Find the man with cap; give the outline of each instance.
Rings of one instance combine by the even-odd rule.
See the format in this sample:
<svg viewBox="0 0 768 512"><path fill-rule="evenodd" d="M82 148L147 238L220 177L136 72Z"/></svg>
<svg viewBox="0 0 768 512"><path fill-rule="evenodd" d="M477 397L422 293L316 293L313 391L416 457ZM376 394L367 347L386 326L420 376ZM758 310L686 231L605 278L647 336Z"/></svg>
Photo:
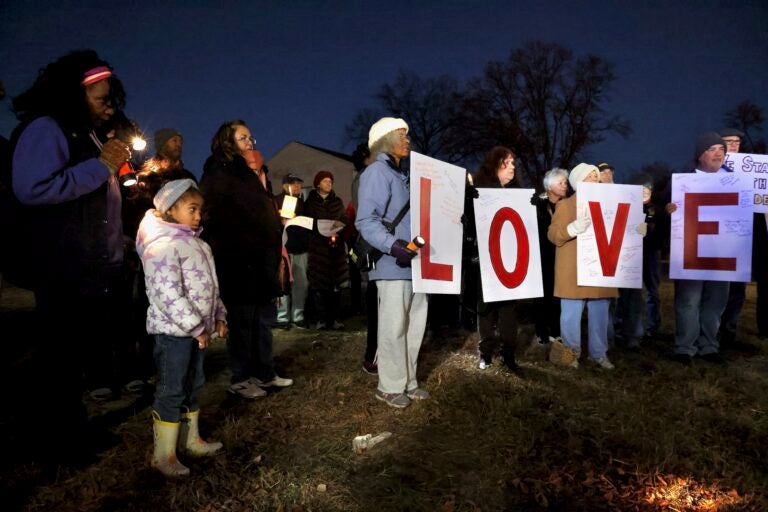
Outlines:
<svg viewBox="0 0 768 512"><path fill-rule="evenodd" d="M742 131L732 128L723 128L718 133L722 138L726 145L726 153L728 154L739 153L742 139L745 135ZM728 166L728 162L725 162L723 166L726 171L733 172L733 168ZM730 165L733 165L731 161Z"/></svg>
<svg viewBox="0 0 768 512"><path fill-rule="evenodd" d="M308 290L307 272L309 239L312 232L298 225L290 225L285 228L285 247L290 259L292 279L290 293L282 296L279 303L277 320L278 326L288 329L292 327L305 327L304 309ZM275 197L275 203L282 216L284 224L289 218L288 208L284 213L283 208L286 196L296 198L296 205L292 217L304 215L304 200L302 192L303 180L291 172L282 177L282 186L283 192Z"/></svg>
<svg viewBox="0 0 768 512"><path fill-rule="evenodd" d="M131 240L135 238L138 226L146 211L152 208L152 199L166 181L178 179L191 179L197 184L197 177L191 172L184 168L181 158L183 143L183 138L179 132L171 128L162 128L155 132L154 141L156 152L155 156L145 161L137 175L138 181L136 185L129 190L123 204L125 233Z"/></svg>
<svg viewBox="0 0 768 512"><path fill-rule="evenodd" d="M727 304L729 283L725 281L678 279L674 281L676 322L675 343L672 359L685 365L691 365L693 356L699 356L705 361L724 365L724 360L720 354L717 336L721 316ZM703 174L727 173L723 167L726 151L726 145L720 135L714 132L707 132L697 137L695 145L695 168L692 172ZM672 214L677 208L675 204L670 202L666 207L667 214Z"/></svg>
<svg viewBox="0 0 768 512"><path fill-rule="evenodd" d="M601 183L614 183L614 170L613 166L605 162L603 162L597 166L600 172L599 181Z"/></svg>
<svg viewBox="0 0 768 512"><path fill-rule="evenodd" d="M731 282L729 288L729 295L725 310L722 315L719 336L721 345L732 345L736 343L736 338L739 318L746 298L746 282ZM725 128L718 131L726 145L726 154L738 153L740 150L741 139L745 134L739 130L731 128ZM723 169L729 172L733 172L733 161L723 163Z"/></svg>
<svg viewBox="0 0 768 512"><path fill-rule="evenodd" d="M407 123L403 119L386 117L373 124L369 132L369 147L374 160L361 175L358 196L358 210L355 225L363 238L383 254L369 274L369 280L376 281L379 305L378 340L378 385L375 397L393 407L405 408L414 400L426 399L430 394L419 387L416 376L417 360L426 325L427 313L427 295L422 293L414 293L412 285L411 262L416 253L406 247L411 238L409 202L410 196L409 170L402 163L410 155L410 142ZM406 212L391 232L384 223L392 223L401 211Z"/></svg>
<svg viewBox="0 0 768 512"><path fill-rule="evenodd" d="M146 161L141 170L143 170L161 173L176 170L184 171L180 174L189 173L189 176L175 176L171 179L182 179L188 177L196 181L195 176L185 169L182 161L183 139L182 135L176 130L172 128L161 128L156 131L154 135L154 144L156 153L154 157Z"/></svg>

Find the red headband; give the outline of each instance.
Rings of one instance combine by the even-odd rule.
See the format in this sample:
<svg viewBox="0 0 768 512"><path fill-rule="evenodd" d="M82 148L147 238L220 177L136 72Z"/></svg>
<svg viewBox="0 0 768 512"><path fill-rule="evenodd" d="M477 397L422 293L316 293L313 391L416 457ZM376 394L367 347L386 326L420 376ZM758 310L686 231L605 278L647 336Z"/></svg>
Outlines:
<svg viewBox="0 0 768 512"><path fill-rule="evenodd" d="M97 82L108 78L112 76L112 72L108 67L104 66L100 66L85 72L81 85L86 86L93 84Z"/></svg>

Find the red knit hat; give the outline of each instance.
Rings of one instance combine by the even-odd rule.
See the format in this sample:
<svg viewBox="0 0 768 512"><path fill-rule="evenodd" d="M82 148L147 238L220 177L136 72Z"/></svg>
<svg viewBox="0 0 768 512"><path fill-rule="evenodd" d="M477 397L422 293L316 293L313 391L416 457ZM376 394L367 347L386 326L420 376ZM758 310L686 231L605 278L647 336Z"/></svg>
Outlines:
<svg viewBox="0 0 768 512"><path fill-rule="evenodd" d="M332 182L333 180L334 182L334 177L332 173L328 171L319 171L315 176L313 181L313 185L316 189L317 188L322 180L326 178L330 178Z"/></svg>

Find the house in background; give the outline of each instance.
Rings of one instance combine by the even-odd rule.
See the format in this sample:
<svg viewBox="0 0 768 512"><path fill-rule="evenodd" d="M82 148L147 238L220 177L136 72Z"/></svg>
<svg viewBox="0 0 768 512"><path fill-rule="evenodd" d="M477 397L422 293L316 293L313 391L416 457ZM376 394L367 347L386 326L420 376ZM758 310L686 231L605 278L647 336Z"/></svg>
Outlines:
<svg viewBox="0 0 768 512"><path fill-rule="evenodd" d="M282 148L266 162L269 170L269 178L272 184L273 190L277 195L281 189L283 176L292 173L304 180L303 187L304 197L313 187L313 179L316 173L323 170L332 172L334 176L334 192L343 200L345 207L351 199L351 186L355 171L351 155L341 153L305 144L293 140Z"/></svg>

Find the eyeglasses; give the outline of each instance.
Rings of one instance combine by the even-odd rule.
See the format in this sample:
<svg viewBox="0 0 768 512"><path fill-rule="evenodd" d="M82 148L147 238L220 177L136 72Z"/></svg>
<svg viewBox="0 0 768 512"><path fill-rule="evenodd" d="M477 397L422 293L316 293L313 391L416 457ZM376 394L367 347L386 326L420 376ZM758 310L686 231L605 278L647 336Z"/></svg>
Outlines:
<svg viewBox="0 0 768 512"><path fill-rule="evenodd" d="M723 139L727 146L728 145L733 145L740 144L740 139Z"/></svg>
<svg viewBox="0 0 768 512"><path fill-rule="evenodd" d="M254 137L250 136L241 136L234 139L239 143L249 141L254 144L255 144L256 141Z"/></svg>

